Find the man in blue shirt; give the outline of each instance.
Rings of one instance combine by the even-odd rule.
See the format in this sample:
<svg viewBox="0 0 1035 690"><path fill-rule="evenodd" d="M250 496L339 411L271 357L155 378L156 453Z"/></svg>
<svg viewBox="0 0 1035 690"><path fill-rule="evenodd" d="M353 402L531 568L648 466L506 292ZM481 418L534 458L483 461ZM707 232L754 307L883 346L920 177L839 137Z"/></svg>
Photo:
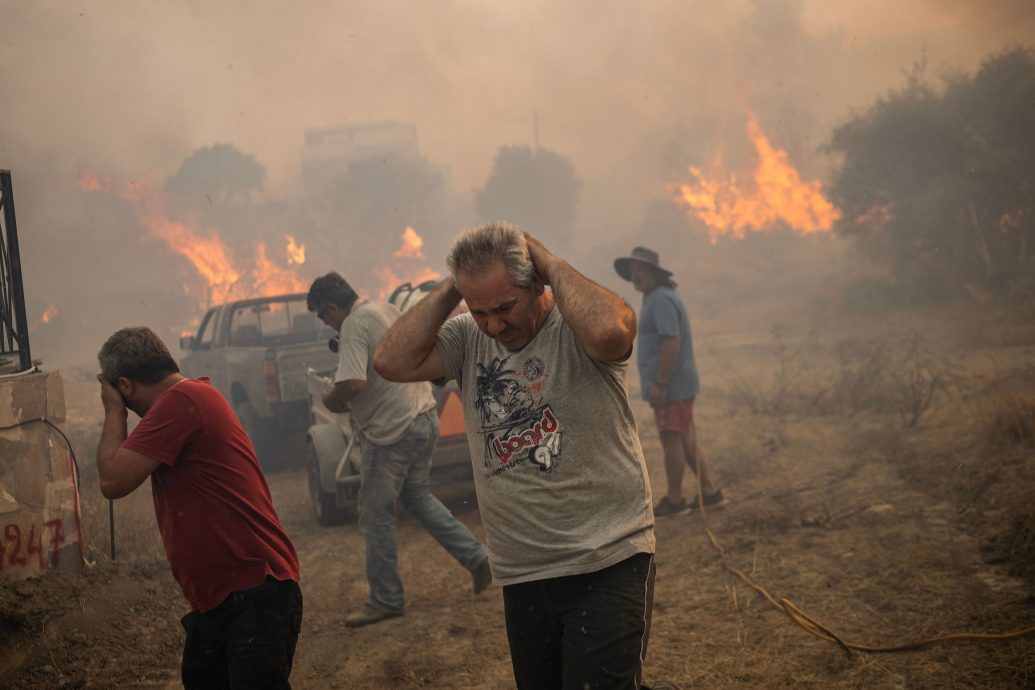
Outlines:
<svg viewBox="0 0 1035 690"><path fill-rule="evenodd" d="M652 405L663 449L667 486L666 495L654 506L654 514L659 517L678 514L697 509L702 503L706 507L716 507L724 502L722 492L713 485L704 455L697 444L693 419L693 402L699 391L699 380L694 359L690 326L684 305L675 290L676 283L671 279L672 273L660 266L657 252L645 247L635 247L629 256L616 259L614 265L619 276L633 283L635 289L644 295L638 326L637 361L641 384L641 396ZM688 503L683 495L684 463L700 475L701 495Z"/></svg>

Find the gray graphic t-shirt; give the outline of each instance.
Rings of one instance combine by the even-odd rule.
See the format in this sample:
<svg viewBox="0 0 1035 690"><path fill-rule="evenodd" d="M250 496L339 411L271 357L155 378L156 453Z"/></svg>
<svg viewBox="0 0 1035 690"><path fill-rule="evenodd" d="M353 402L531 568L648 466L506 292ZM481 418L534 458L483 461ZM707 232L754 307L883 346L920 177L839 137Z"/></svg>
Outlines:
<svg viewBox="0 0 1035 690"><path fill-rule="evenodd" d="M589 358L555 306L534 339L519 352L511 352L479 330L471 314L461 314L442 325L436 346L448 377L457 380L461 390L479 504L495 580L500 585L593 572L642 552L655 552L654 523L647 471L625 385L627 362L601 363Z"/></svg>

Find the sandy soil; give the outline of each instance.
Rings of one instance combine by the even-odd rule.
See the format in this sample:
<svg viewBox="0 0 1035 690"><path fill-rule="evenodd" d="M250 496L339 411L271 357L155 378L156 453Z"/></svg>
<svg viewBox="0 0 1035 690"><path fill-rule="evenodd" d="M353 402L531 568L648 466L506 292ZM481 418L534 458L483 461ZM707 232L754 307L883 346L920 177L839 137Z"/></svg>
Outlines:
<svg viewBox="0 0 1035 690"><path fill-rule="evenodd" d="M1031 327L990 331L964 319L932 320L901 314L899 327L884 319L844 323L818 337L808 328L790 325L799 355L778 355L767 321L754 330L713 321L698 331L699 358L706 387L697 408L701 439L730 503L705 519L732 563L778 599L786 598L851 643L892 646L954 631L1009 631L1035 625L1035 586L1031 550L1024 550L1025 506L1030 504L1035 446L989 441L989 418L1003 390L1035 390L1035 333ZM954 641L893 654L847 652L809 634L726 569L699 514L660 520L654 625L645 671L648 680L669 679L684 688L1035 688L1035 636L1005 641ZM91 565L80 575L63 574L0 586L0 686L14 688L177 688L182 635L178 620L186 608L162 555L145 490L116 504L117 559L109 558L107 503L99 498L90 455L96 436L96 394L86 370L65 372L71 427L83 469L83 521ZM365 598L362 538L355 525L320 529L310 515L303 472L295 467L269 477L276 505L302 559L305 617L292 679L297 688L513 688L498 589L473 596L469 577L405 513L399 520L400 563L409 601L406 617L359 630L346 629L343 618ZM830 382L845 378L833 355L836 343L918 330L937 345L925 362L944 361L955 376L912 428L889 399L865 406ZM483 533L469 484L438 489L438 493L477 536ZM645 404L635 403L653 480L662 482L661 451Z"/></svg>

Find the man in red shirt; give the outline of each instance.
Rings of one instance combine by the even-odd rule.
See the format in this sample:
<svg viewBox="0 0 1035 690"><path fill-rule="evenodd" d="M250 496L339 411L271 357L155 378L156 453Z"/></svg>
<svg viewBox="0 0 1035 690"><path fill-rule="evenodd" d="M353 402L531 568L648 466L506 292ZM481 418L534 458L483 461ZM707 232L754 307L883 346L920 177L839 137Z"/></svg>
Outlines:
<svg viewBox="0 0 1035 690"><path fill-rule="evenodd" d="M106 414L96 456L102 494L110 500L128 495L150 476L156 517L171 569L192 609L182 620L186 635L181 674L185 688L289 688L289 676L302 617L298 559L293 546L280 523L251 443L225 398L206 379L185 379L160 337L146 327L123 328L110 337L99 352L101 398ZM142 419L127 439L127 408Z"/></svg>

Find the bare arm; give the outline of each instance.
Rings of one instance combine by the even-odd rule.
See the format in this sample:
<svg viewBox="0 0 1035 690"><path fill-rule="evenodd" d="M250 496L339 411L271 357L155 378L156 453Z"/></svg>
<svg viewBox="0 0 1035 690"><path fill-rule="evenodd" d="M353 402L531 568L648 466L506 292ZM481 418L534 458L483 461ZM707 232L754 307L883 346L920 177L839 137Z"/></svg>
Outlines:
<svg viewBox="0 0 1035 690"><path fill-rule="evenodd" d="M616 361L628 355L636 335L636 319L632 308L619 296L585 277L565 261L551 254L539 240L526 233L526 239L532 260L541 279L552 288L559 309L565 320L575 333L586 352L595 360L605 362Z"/></svg>
<svg viewBox="0 0 1035 690"><path fill-rule="evenodd" d="M647 382L641 382L641 385L648 385L648 398L652 407L659 408L666 404L668 384L677 361L681 343L681 338L677 336L662 336L660 346L660 359L655 381Z"/></svg>
<svg viewBox="0 0 1035 690"><path fill-rule="evenodd" d="M435 345L439 329L460 302L461 296L456 288L452 277L446 277L425 298L409 309L392 325L376 348L374 355L374 368L384 378L393 381L427 381L445 377L444 367Z"/></svg>
<svg viewBox="0 0 1035 690"><path fill-rule="evenodd" d="M336 382L333 387L324 392L322 399L324 406L329 410L336 413L342 413L348 411L351 400L355 398L365 387L366 380L352 379L346 381Z"/></svg>
<svg viewBox="0 0 1035 690"><path fill-rule="evenodd" d="M102 495L110 499L120 498L129 494L148 478L159 467L159 462L134 451L121 447L127 436L127 411L121 395L106 379L99 375L98 379L102 385L101 398L106 413L97 450L97 467Z"/></svg>

